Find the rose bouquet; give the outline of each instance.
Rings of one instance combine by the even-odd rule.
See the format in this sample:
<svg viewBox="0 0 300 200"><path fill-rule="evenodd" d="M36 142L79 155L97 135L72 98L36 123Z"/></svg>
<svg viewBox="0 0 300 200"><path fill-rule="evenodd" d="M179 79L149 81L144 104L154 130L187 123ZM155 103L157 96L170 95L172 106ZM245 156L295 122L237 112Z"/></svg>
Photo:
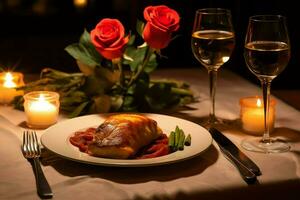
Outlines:
<svg viewBox="0 0 300 200"><path fill-rule="evenodd" d="M121 22L116 19L102 19L90 33L85 30L78 43L67 46L65 50L73 57L74 57L81 72L79 73L68 73L48 68L42 70L40 79L27 84L22 88L25 92L37 90L50 90L59 92L60 96L60 109L68 113L70 117L91 113L127 111L153 112L178 106L181 106L193 101L193 95L186 83L170 80L154 80L150 79L150 73L156 69L157 65L157 56L160 56L160 49L167 47L172 38L174 32L179 29L180 17L176 11L166 6L162 5L160 6L149 6L144 9L144 16L146 24L140 21L137 22L137 34L130 33L126 35L125 30ZM13 103L16 108L22 108L23 102L22 97L17 97ZM145 42L138 45L141 37Z"/></svg>

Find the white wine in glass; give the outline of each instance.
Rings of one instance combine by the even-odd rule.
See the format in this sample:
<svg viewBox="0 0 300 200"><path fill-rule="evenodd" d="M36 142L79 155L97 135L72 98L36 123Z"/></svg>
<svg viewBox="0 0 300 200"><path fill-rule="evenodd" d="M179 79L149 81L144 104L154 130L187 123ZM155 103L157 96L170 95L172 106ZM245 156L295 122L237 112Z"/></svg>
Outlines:
<svg viewBox="0 0 300 200"><path fill-rule="evenodd" d="M211 105L209 119L206 125L204 126L211 127L221 122L217 119L215 115L215 97L216 89L217 71L222 65L228 61L234 49L235 43L235 38L234 31L232 23L232 19L230 10L219 8L205 8L197 10L195 16L191 42L192 51L194 55L201 64L208 70L210 89L210 101Z"/></svg>
<svg viewBox="0 0 300 200"><path fill-rule="evenodd" d="M230 57L234 47L234 36L233 32L224 31L216 30L206 30L202 31L197 31L192 34L192 48L194 55L200 63L204 65L208 69L217 69L223 65L224 63L228 61Z"/></svg>
<svg viewBox="0 0 300 200"><path fill-rule="evenodd" d="M269 116L270 93L271 81L284 70L288 63L290 58L290 44L285 17L278 15L261 15L250 17L245 42L245 48L244 55L245 61L250 71L257 76L261 83L263 91L264 111L264 130L262 138L257 139L243 140L242 145L247 150L266 153L273 153L289 151L290 147L285 141L276 139L270 137Z"/></svg>

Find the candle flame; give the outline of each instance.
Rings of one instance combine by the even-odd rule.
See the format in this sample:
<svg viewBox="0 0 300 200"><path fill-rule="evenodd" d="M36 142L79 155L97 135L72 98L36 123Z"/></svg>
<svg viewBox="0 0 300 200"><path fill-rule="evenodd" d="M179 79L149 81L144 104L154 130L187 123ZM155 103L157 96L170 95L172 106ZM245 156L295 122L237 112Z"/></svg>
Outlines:
<svg viewBox="0 0 300 200"><path fill-rule="evenodd" d="M40 94L38 100L39 101L45 101L45 98L43 94Z"/></svg>
<svg viewBox="0 0 300 200"><path fill-rule="evenodd" d="M4 79L5 81L3 84L4 87L9 88L15 88L17 86L16 83L14 83L12 74L9 72L8 71L5 75Z"/></svg>
<svg viewBox="0 0 300 200"><path fill-rule="evenodd" d="M229 59L231 57L228 56L224 56L223 58L222 56L222 60L225 64Z"/></svg>
<svg viewBox="0 0 300 200"><path fill-rule="evenodd" d="M40 94L36 101L32 102L30 108L32 110L43 112L48 112L50 110L56 110L55 106L46 100L45 96L44 94Z"/></svg>
<svg viewBox="0 0 300 200"><path fill-rule="evenodd" d="M260 99L257 99L257 102L256 104L259 108L260 106L261 108L262 104Z"/></svg>
<svg viewBox="0 0 300 200"><path fill-rule="evenodd" d="M78 8L83 8L87 6L88 2L87 0L73 0L74 6Z"/></svg>

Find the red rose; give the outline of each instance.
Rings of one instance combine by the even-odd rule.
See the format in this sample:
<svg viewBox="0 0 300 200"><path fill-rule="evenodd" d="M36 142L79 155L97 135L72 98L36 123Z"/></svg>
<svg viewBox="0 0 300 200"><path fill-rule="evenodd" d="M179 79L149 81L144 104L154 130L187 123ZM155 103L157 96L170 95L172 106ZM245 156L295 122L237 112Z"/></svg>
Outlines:
<svg viewBox="0 0 300 200"><path fill-rule="evenodd" d="M164 5L159 5L161 6L149 6L145 8L144 13L144 17L147 22L144 29L143 34L144 39L150 47L157 49L161 49L167 47L171 39L171 35L174 31L178 30L179 26L180 17L176 11Z"/></svg>
<svg viewBox="0 0 300 200"><path fill-rule="evenodd" d="M127 43L129 39L128 37L125 37L125 33L124 28L122 24L119 20L106 18L106 19L101 20L91 32L91 40L96 49L101 55L107 59L113 59L121 57L123 53L124 47Z"/></svg>

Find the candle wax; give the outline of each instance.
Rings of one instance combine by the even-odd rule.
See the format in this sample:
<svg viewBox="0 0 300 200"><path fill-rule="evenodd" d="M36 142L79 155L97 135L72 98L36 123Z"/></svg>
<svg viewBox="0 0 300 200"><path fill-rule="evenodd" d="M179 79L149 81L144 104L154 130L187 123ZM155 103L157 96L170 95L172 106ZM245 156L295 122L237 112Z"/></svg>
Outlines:
<svg viewBox="0 0 300 200"><path fill-rule="evenodd" d="M36 101L31 102L28 106L27 116L28 120L28 124L35 126L48 126L53 124L56 123L58 114L58 110L56 106L52 104L41 98L40 98Z"/></svg>
<svg viewBox="0 0 300 200"><path fill-rule="evenodd" d="M1 78L3 82L0 87L0 103L5 104L9 104L14 98L15 97L23 94L23 91L21 91L14 89L18 86L15 82L15 79L19 79L21 75L18 73L12 73L8 72L6 73L1 73ZM20 85L24 84L22 83L22 81Z"/></svg>
<svg viewBox="0 0 300 200"><path fill-rule="evenodd" d="M242 123L243 125L243 129L249 132L253 133L257 133L261 135L264 131L264 109L260 102L258 98L257 102L250 106L242 105L241 118ZM274 107L270 105L269 112L269 120L267 120L267 123L269 123L270 130L274 129L275 111Z"/></svg>

